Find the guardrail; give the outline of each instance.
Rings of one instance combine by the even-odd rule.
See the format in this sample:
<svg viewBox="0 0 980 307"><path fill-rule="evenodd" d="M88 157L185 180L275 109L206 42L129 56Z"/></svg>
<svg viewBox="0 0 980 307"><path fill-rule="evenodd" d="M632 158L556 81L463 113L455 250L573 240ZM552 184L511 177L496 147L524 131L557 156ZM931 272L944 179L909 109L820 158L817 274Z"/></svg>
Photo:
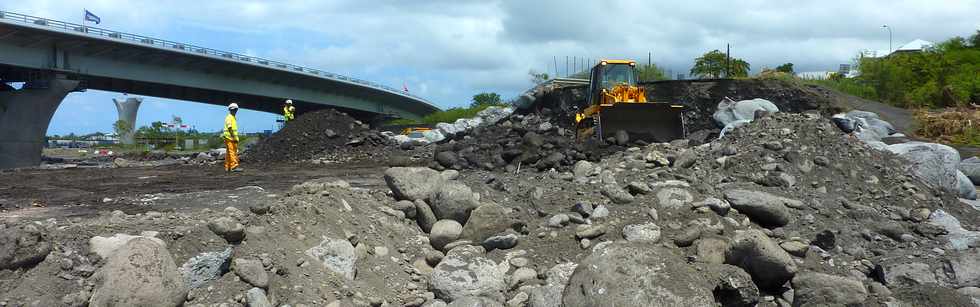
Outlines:
<svg viewBox="0 0 980 307"><path fill-rule="evenodd" d="M329 79L340 80L367 86L401 95L412 97L430 105L433 105L428 100L413 94L374 82L306 67L235 53L187 44L100 28L66 22L5 11L0 11L0 21L12 21L39 27L44 27L63 31L80 33L86 35L117 40L128 41L157 47L171 49L181 52L207 56L284 70L292 71Z"/></svg>

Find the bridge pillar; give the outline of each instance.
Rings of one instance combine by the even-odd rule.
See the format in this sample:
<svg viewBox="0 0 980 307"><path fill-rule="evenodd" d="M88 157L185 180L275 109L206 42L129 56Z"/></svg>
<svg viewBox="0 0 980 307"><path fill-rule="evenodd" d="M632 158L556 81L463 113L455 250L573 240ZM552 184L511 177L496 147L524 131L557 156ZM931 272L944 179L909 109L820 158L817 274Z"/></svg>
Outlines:
<svg viewBox="0 0 980 307"><path fill-rule="evenodd" d="M125 122L129 125L130 130L129 132L119 136L121 144L135 144L134 136L136 128L137 111L143 99L136 97L129 97L131 98L119 99L113 99L117 109L118 115L118 120Z"/></svg>
<svg viewBox="0 0 980 307"><path fill-rule="evenodd" d="M47 80L27 82L22 89L11 91L0 91L0 169L36 166L40 164L42 150L47 129L51 118L65 96L78 88L78 81L54 78Z"/></svg>

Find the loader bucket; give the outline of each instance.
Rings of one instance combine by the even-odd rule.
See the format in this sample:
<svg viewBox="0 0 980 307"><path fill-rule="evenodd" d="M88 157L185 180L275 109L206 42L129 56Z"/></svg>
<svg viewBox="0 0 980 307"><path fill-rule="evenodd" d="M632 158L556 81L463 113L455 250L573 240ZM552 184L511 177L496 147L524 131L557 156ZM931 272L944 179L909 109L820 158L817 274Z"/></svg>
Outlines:
<svg viewBox="0 0 980 307"><path fill-rule="evenodd" d="M617 131L622 130L628 132L630 140L642 140L648 142L667 142L686 137L686 132L681 114L682 107L664 103L619 103L606 107L602 107L599 112L599 132L602 139L613 137Z"/></svg>

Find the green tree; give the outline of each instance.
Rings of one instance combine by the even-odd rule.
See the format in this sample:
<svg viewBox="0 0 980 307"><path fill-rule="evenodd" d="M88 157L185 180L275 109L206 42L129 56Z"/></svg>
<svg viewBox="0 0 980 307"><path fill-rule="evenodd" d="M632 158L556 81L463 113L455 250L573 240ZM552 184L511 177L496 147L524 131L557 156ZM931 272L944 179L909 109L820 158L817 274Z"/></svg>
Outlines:
<svg viewBox="0 0 980 307"><path fill-rule="evenodd" d="M499 105L501 104L501 99L499 94L491 92L485 92L474 95L471 102L470 107L473 108L484 106Z"/></svg>
<svg viewBox="0 0 980 307"><path fill-rule="evenodd" d="M781 72L792 74L794 73L793 64L794 63L786 63L781 65L780 65L775 68L776 71Z"/></svg>
<svg viewBox="0 0 980 307"><path fill-rule="evenodd" d="M747 77L750 69L750 64L744 60L732 57L728 60L726 54L718 50L713 50L695 59L695 63L689 74L696 76L700 78L720 78L728 72L727 77ZM731 66L726 70L726 63Z"/></svg>
<svg viewBox="0 0 980 307"><path fill-rule="evenodd" d="M649 65L643 65L639 66L636 70L637 74L637 78L640 82L644 82L664 80L668 79L663 69L659 67L655 64Z"/></svg>
<svg viewBox="0 0 980 307"><path fill-rule="evenodd" d="M548 74L543 72L538 72L532 69L528 73L532 82L537 85L537 84L541 84L545 82L550 79Z"/></svg>
<svg viewBox="0 0 980 307"><path fill-rule="evenodd" d="M116 134L120 136L129 134L132 130L133 129L131 124L126 121L122 120L118 120L113 124L113 128Z"/></svg>

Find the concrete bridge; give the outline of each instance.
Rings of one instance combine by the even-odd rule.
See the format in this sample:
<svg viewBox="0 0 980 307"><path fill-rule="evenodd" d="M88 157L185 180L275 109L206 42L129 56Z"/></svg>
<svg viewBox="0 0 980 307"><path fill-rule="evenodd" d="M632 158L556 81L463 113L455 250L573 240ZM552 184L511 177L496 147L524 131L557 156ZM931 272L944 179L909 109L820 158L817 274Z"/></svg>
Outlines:
<svg viewBox="0 0 980 307"><path fill-rule="evenodd" d="M416 119L440 109L424 99L401 90L376 83L318 70L240 54L131 34L9 12L0 11L0 169L38 165L44 137L50 120L62 99L70 92L94 89L220 105L225 105L234 99L242 108L279 113L283 99L292 99L300 112L329 107L340 109L362 119L381 116ZM5 84L13 82L25 82L25 86L18 90Z"/></svg>

